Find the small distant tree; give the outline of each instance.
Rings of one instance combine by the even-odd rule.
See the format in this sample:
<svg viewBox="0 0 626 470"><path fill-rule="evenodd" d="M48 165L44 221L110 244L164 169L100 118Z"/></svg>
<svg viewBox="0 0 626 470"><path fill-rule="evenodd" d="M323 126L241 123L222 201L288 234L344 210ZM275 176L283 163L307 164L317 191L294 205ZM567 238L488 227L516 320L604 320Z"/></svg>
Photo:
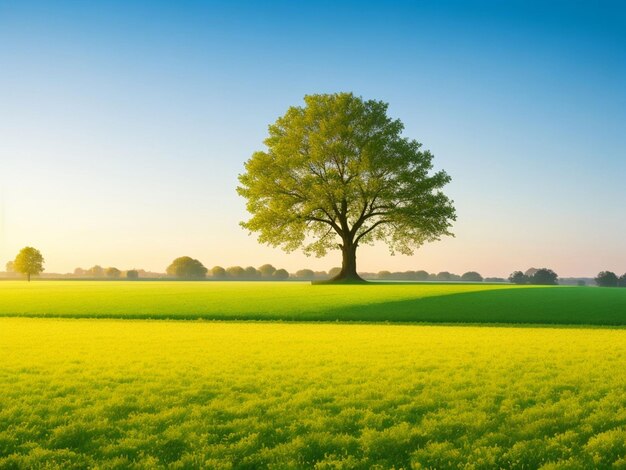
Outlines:
<svg viewBox="0 0 626 470"><path fill-rule="evenodd" d="M6 268L6 272L9 273L13 273L15 272L14 267L14 262L12 261L8 261L5 266Z"/></svg>
<svg viewBox="0 0 626 470"><path fill-rule="evenodd" d="M129 270L128 270L126 274L127 279L132 280L137 280L139 277L139 273L137 270L133 269Z"/></svg>
<svg viewBox="0 0 626 470"><path fill-rule="evenodd" d="M297 279L306 280L310 280L314 279L315 275L314 271L310 269L300 269L302 270L298 270L295 274Z"/></svg>
<svg viewBox="0 0 626 470"><path fill-rule="evenodd" d="M226 271L223 267L219 266L214 266L211 270L211 274L214 279L224 279L226 276Z"/></svg>
<svg viewBox="0 0 626 470"><path fill-rule="evenodd" d="M261 274L262 278L270 279L273 275L276 270L276 269L273 265L269 264L264 264L258 268L258 270Z"/></svg>
<svg viewBox="0 0 626 470"><path fill-rule="evenodd" d="M381 270L383 271L379 271L377 275L377 278L381 280L387 280L391 279L392 275L392 274L390 271L386 270Z"/></svg>
<svg viewBox="0 0 626 470"><path fill-rule="evenodd" d="M226 272L229 278L235 279L239 279L240 280L244 278L245 274L245 270L240 266L231 266L226 269Z"/></svg>
<svg viewBox="0 0 626 470"><path fill-rule="evenodd" d="M110 267L105 270L106 277L115 279L120 278L121 274L121 271L118 269L114 267Z"/></svg>
<svg viewBox="0 0 626 470"><path fill-rule="evenodd" d="M437 275L437 280L440 281L448 281L452 280L452 276L451 273L445 271L443 272L439 272Z"/></svg>
<svg viewBox="0 0 626 470"><path fill-rule="evenodd" d="M168 275L186 279L200 279L205 278L208 269L204 267L201 262L188 256L184 256L175 259L167 268L166 271Z"/></svg>
<svg viewBox="0 0 626 470"><path fill-rule="evenodd" d="M610 271L601 271L595 279L596 284L601 287L618 287L619 279L616 274Z"/></svg>
<svg viewBox="0 0 626 470"><path fill-rule="evenodd" d="M586 281L582 279L580 279L576 281L576 285L580 287L586 286Z"/></svg>
<svg viewBox="0 0 626 470"><path fill-rule="evenodd" d="M528 279L526 275L522 272L520 271L515 271L508 278L511 283L521 285L526 284L528 283Z"/></svg>
<svg viewBox="0 0 626 470"><path fill-rule="evenodd" d="M471 271L465 273L461 276L461 280L468 282L483 282L483 277L477 272Z"/></svg>
<svg viewBox="0 0 626 470"><path fill-rule="evenodd" d="M626 287L626 274L625 272L618 280L618 287Z"/></svg>
<svg viewBox="0 0 626 470"><path fill-rule="evenodd" d="M279 269L274 272L273 277L276 280L287 280L289 277L289 273L284 269Z"/></svg>
<svg viewBox="0 0 626 470"><path fill-rule="evenodd" d="M90 277L95 277L93 278L102 277L104 274L104 270L101 266L97 265L94 265L94 266L87 270L87 275Z"/></svg>
<svg viewBox="0 0 626 470"><path fill-rule="evenodd" d="M558 276L553 270L546 268L541 268L536 271L530 279L530 283L534 285L554 285L558 284Z"/></svg>
<svg viewBox="0 0 626 470"><path fill-rule="evenodd" d="M245 268L245 278L250 280L254 280L262 278L261 277L261 273L255 268L251 266L249 266Z"/></svg>
<svg viewBox="0 0 626 470"><path fill-rule="evenodd" d="M81 277L86 275L86 270L80 267L76 267L73 272L75 276L77 276Z"/></svg>
<svg viewBox="0 0 626 470"><path fill-rule="evenodd" d="M18 254L13 262L13 269L17 272L27 275L27 279L30 283L31 275L39 275L43 270L44 259L40 251L32 247L24 247Z"/></svg>
<svg viewBox="0 0 626 470"><path fill-rule="evenodd" d="M420 281L427 281L429 277L429 273L426 271L422 270L418 270L415 274L415 280Z"/></svg>

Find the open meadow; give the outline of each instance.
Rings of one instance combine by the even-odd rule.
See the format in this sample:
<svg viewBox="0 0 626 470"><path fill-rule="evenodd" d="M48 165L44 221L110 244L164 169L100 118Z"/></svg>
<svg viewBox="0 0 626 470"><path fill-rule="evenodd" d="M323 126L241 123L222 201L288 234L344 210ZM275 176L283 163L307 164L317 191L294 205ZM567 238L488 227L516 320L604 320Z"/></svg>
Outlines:
<svg viewBox="0 0 626 470"><path fill-rule="evenodd" d="M0 0L0 291L0 470L412 470L626 470L626 183L626 0L590 1L225 1L176 2Z"/></svg>
<svg viewBox="0 0 626 470"><path fill-rule="evenodd" d="M0 468L441 468L624 468L626 464L626 331L619 329L256 323L1 318L0 331Z"/></svg>
<svg viewBox="0 0 626 470"><path fill-rule="evenodd" d="M372 283L365 285L312 285L307 282L209 282L41 281L28 283L20 281L0 281L0 316L31 316L38 317L180 319L321 321L508 323L607 325L626 325L626 289L518 286L500 284Z"/></svg>

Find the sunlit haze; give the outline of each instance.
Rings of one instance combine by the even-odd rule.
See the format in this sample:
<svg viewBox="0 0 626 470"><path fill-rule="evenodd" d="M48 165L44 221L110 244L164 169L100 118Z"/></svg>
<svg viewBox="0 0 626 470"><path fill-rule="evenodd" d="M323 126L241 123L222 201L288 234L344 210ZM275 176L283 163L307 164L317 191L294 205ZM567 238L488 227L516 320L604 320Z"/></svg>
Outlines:
<svg viewBox="0 0 626 470"><path fill-rule="evenodd" d="M325 270L342 263L338 250L320 259L263 246L237 224L248 217L243 199L236 194L237 177L253 151L262 149L268 126L306 94L345 91L389 103L389 114L405 123L404 135L417 140L433 152L436 169L445 169L453 179L445 191L455 202L458 216L453 237L421 247L413 256L390 256L386 246L364 247L358 253L359 271L478 271L486 276L506 276L514 270L546 266L563 276L592 276L602 269L626 272L626 215L626 7L623 2L453 2L113 2L50 2L4 1L0 3L0 268L26 245L37 247L46 259L46 272L68 272L96 264L163 272L173 258L189 254L209 267L271 263L292 271L302 268Z"/></svg>

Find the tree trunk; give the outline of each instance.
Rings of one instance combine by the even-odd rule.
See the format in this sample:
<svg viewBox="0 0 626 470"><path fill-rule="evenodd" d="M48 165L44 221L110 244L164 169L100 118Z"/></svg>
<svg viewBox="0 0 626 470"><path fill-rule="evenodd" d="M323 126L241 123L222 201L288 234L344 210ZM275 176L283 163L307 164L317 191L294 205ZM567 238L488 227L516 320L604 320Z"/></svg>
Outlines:
<svg viewBox="0 0 626 470"><path fill-rule="evenodd" d="M357 245L351 242L344 242L342 246L342 267L340 273L330 280L333 282L337 281L340 282L366 282L357 274L356 263L356 253Z"/></svg>
<svg viewBox="0 0 626 470"><path fill-rule="evenodd" d="M27 278L28 282L30 282L31 274L29 273L27 273Z"/></svg>

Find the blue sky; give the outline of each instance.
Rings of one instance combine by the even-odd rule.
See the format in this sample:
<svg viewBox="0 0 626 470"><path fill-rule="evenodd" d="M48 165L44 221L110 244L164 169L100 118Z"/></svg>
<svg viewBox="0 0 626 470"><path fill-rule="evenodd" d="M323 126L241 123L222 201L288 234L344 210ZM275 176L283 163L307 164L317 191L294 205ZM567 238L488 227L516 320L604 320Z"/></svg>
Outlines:
<svg viewBox="0 0 626 470"><path fill-rule="evenodd" d="M261 148L267 127L290 106L301 104L304 94L344 91L389 102L389 113L405 122L405 135L421 142L435 154L435 164L454 178L447 191L457 205L456 237L422 247L413 257L389 256L383 245L360 250L359 269L479 271L486 275L502 275L532 266L550 266L562 275L593 275L602 269L626 272L623 237L626 232L626 5L620 2L293 2L50 2L0 1L0 182L2 197L0 263L7 261L25 244L41 248L49 271L67 271L96 264L162 270L175 256L192 255L208 265L258 265L268 261L291 270L306 267L325 270L339 263L338 252L318 260L261 246L237 225L246 216L244 202L236 194L237 175L252 152Z"/></svg>

